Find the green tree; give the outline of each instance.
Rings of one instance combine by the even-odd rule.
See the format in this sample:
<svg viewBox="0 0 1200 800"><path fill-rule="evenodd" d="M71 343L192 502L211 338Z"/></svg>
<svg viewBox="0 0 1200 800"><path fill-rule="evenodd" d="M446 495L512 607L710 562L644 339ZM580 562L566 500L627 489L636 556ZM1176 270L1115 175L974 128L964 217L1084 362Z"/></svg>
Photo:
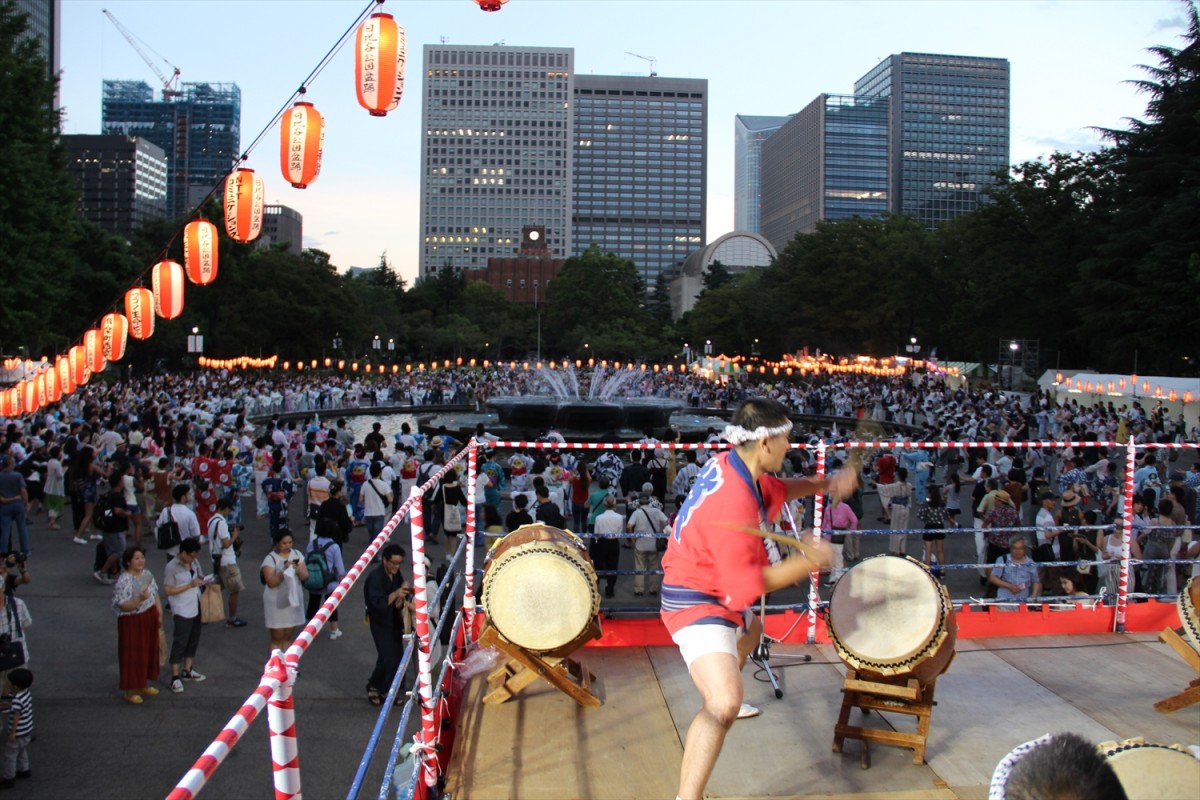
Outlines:
<svg viewBox="0 0 1200 800"><path fill-rule="evenodd" d="M651 319L645 307L643 283L633 262L611 254L602 254L598 247L592 246L581 255L566 260L558 276L548 283L543 321L544 353L581 354L584 342L589 343L591 351L607 358L644 358L660 349L660 343L652 331Z"/></svg>
<svg viewBox="0 0 1200 800"><path fill-rule="evenodd" d="M717 289L731 282L733 276L728 269L718 260L714 260L709 266L702 276L703 286L702 291L713 290Z"/></svg>
<svg viewBox="0 0 1200 800"><path fill-rule="evenodd" d="M49 69L34 40L23 37L26 30L25 14L17 13L11 0L5 0L0 6L0 140L4 143L0 150L0 258L4 271L4 312L0 317L0 350L12 353L25 346L29 355L38 355L41 347L67 339L60 331L52 338L53 324L61 324L63 307L57 303L52 288L63 286L73 262L71 244L78 195L66 170L66 154L59 141L60 113L54 106L57 80L49 78ZM72 339L83 333L81 324Z"/></svg>
<svg viewBox="0 0 1200 800"><path fill-rule="evenodd" d="M1159 63L1140 67L1146 77L1133 83L1149 97L1144 119L1133 119L1128 130L1106 132L1113 143L1113 168L1118 189L1112 203L1102 209L1104 223L1098 227L1095 255L1083 262L1082 281L1092 300L1083 311L1083 334L1097 343L1098 362L1109 369L1131 370L1136 359L1139 371L1172 374L1200 365L1200 317L1195 312L1195 299L1200 292L1200 139L1200 14L1194 2L1183 2L1188 26L1182 48L1161 45L1150 48Z"/></svg>

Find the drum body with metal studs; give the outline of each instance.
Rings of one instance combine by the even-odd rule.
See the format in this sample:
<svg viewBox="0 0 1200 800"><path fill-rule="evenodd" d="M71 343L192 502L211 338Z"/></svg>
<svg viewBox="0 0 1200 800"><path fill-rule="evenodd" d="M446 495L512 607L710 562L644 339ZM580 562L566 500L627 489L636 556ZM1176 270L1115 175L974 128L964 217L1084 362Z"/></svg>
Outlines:
<svg viewBox="0 0 1200 800"><path fill-rule="evenodd" d="M1116 774L1130 800L1176 800L1200 795L1200 761L1181 746L1148 743L1140 739L1130 739L1119 743L1113 742L1102 743L1099 748Z"/></svg>
<svg viewBox="0 0 1200 800"><path fill-rule="evenodd" d="M1179 592L1177 599L1177 607L1185 639L1196 651L1200 653L1200 577L1191 577L1183 591Z"/></svg>
<svg viewBox="0 0 1200 800"><path fill-rule="evenodd" d="M528 650L553 657L568 655L591 638L590 623L599 611L600 596L593 564L581 539L570 532L539 523L521 527L496 542L487 556L483 575L481 600L491 625L508 640Z"/></svg>
<svg viewBox="0 0 1200 800"><path fill-rule="evenodd" d="M828 629L839 658L866 678L915 678L925 686L947 669L954 655L957 627L948 591L922 563L908 556L881 555L865 559L842 575L833 588L829 605Z"/></svg>

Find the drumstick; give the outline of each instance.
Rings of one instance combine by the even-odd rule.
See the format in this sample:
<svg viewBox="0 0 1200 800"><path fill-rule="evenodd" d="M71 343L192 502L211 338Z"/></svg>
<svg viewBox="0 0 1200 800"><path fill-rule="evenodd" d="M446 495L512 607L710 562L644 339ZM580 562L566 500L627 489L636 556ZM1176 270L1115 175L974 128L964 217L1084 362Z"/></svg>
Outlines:
<svg viewBox="0 0 1200 800"><path fill-rule="evenodd" d="M754 527L737 525L732 523L718 523L721 527L769 539L792 548L809 558L811 547L792 537Z"/></svg>

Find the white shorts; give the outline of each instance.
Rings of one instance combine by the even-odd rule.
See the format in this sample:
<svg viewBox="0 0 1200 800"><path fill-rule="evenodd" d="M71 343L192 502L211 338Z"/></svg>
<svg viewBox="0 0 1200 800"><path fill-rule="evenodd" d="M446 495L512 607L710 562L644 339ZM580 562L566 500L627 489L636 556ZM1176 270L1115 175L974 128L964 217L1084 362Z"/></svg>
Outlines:
<svg viewBox="0 0 1200 800"><path fill-rule="evenodd" d="M725 625L708 623L688 625L672 635L672 639L678 646L688 668L700 657L713 653L727 653L736 659L738 656L737 641L739 629Z"/></svg>

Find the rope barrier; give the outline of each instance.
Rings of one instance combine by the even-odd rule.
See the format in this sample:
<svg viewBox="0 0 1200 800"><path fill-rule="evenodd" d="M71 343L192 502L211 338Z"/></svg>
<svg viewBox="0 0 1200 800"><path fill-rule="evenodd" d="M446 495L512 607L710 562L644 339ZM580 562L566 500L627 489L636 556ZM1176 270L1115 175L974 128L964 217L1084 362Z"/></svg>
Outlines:
<svg viewBox="0 0 1200 800"><path fill-rule="evenodd" d="M820 603L819 585L820 575L819 570L812 570L810 574L809 596L808 600L809 610L809 624L807 638L809 644L816 642L817 622L816 606ZM822 530L824 522L824 494L819 492L813 498L813 530ZM816 461L816 478L823 479L826 474L827 447L823 441L818 443Z"/></svg>

